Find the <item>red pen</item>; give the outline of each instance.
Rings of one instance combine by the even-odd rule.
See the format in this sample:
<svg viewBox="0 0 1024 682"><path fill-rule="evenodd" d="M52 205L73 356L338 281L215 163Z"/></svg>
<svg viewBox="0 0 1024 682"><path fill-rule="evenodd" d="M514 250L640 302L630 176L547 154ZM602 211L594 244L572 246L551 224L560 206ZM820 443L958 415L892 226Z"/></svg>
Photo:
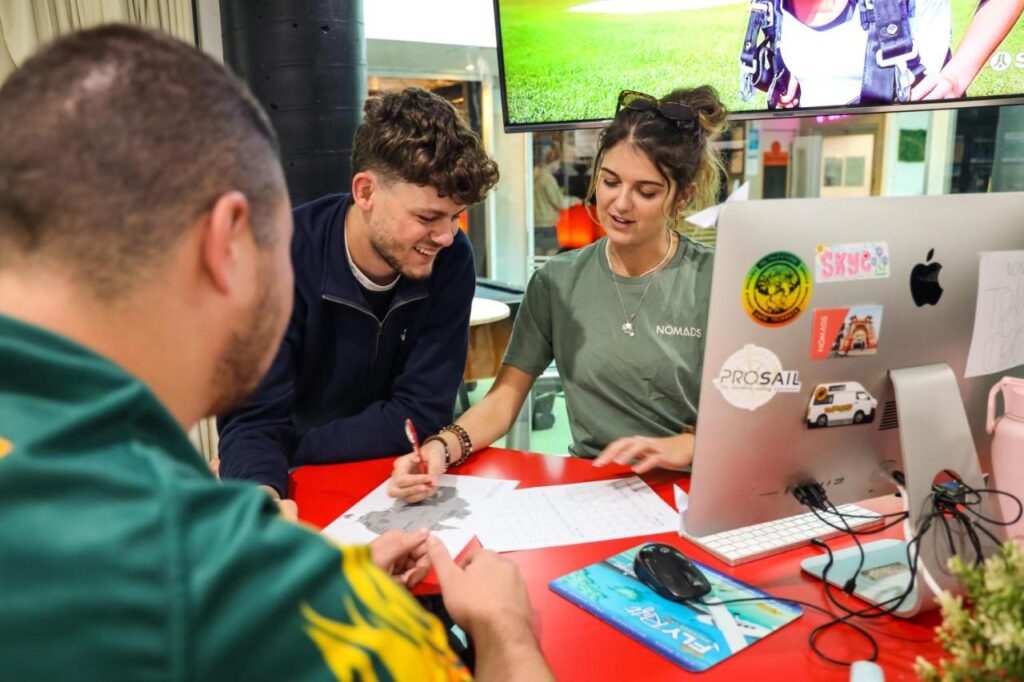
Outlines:
<svg viewBox="0 0 1024 682"><path fill-rule="evenodd" d="M424 475L428 473L425 461L421 453L418 439L412 419L405 419L405 431L408 439L412 446L417 458L419 472Z"/></svg>

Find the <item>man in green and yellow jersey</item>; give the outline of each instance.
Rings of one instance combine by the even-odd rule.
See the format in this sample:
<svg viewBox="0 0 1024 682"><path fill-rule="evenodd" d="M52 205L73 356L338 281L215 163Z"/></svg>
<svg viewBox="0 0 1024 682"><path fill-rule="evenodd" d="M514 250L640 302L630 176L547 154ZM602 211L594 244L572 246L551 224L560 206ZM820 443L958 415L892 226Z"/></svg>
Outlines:
<svg viewBox="0 0 1024 682"><path fill-rule="evenodd" d="M184 434L200 417L235 406L259 381L280 342L292 304L291 217L274 132L252 95L220 66L182 42L141 30L116 25L68 36L41 50L0 86L0 677L6 680L462 680L470 676L448 646L445 630L400 586L420 580L431 563L437 569L449 613L475 638L478 678L551 679L529 624L531 611L522 578L512 564L486 551L459 567L427 532L386 534L369 547L338 548L278 515L276 504L251 484L217 482Z"/></svg>

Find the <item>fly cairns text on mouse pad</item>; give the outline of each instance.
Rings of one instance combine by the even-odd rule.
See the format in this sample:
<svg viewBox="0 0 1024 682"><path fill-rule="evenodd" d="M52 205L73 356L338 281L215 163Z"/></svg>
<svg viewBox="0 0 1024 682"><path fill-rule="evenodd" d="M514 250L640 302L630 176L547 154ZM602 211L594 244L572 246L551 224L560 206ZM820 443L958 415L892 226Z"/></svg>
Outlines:
<svg viewBox="0 0 1024 682"><path fill-rule="evenodd" d="M712 584L712 591L700 601L681 603L662 598L638 580L633 571L635 556L643 544L623 552L557 579L550 584L551 589L618 629L692 672L704 671L776 631L800 616L803 612L798 606L774 600L765 593L697 562L693 562ZM714 606L715 602L764 596L761 600Z"/></svg>

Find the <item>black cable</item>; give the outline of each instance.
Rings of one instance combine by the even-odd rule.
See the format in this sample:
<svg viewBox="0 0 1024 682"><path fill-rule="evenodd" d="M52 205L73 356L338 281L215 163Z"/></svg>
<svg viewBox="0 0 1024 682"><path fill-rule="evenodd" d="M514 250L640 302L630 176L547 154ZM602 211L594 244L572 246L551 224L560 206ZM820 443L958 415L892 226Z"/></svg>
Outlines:
<svg viewBox="0 0 1024 682"><path fill-rule="evenodd" d="M824 628L840 624L846 625L867 640L872 648L872 654L867 660L873 661L877 659L879 648L877 642L867 629L850 621L848 615L837 619L833 613L818 605L805 601L771 595L763 597L753 597L716 601L709 603L713 605L760 601L775 601L799 605L812 609L832 618L828 623L818 626L812 630L812 638L815 632ZM844 661L832 658L820 651L809 636L811 650L822 659L838 665L849 666L856 661ZM855 660L866 660L859 658Z"/></svg>
<svg viewBox="0 0 1024 682"><path fill-rule="evenodd" d="M985 522L1008 527L1024 516L1024 503L1009 492L986 488L975 490L950 471L946 472L959 486L954 492L942 487L933 488L931 495L931 511L920 520L913 536L906 544L906 558L910 576L907 587L902 593L884 601L855 610L840 602L832 592L833 586L828 580L828 573L834 563L834 551L824 542L816 538L810 542L828 552L828 559L821 575L827 601L846 615L839 616L820 606L799 600L773 596L747 598L716 602L720 604L770 600L801 605L832 617L832 619L812 629L808 639L809 648L821 659L837 665L850 666L855 661L844 661L830 657L817 646L818 637L830 628L845 625L867 640L871 647L871 655L865 660L876 661L879 653L878 642L867 629L853 622L853 618L876 619L891 615L901 607L916 585L917 575L923 538L937 520L942 524L952 554L958 553L948 521L955 519L970 542L978 561L982 560L983 550L978 531L998 544L994 535L980 523L971 520L969 514ZM794 497L823 523L850 536L858 547L860 554L857 569L843 587L843 592L851 596L866 559L864 550L858 536L880 533L909 518L909 511L869 516L842 513L830 500L820 483L797 486L794 490ZM983 494L1006 495L1018 503L1018 513L1012 521L999 522L976 511L972 508L983 503ZM896 519L881 526L866 530L852 528L846 519L871 518ZM905 478L902 472L896 470L891 476L901 486L905 486ZM842 528L822 515L831 513L841 521Z"/></svg>
<svg viewBox="0 0 1024 682"><path fill-rule="evenodd" d="M904 593L886 601L855 612L839 602L831 592L831 585L827 580L827 572L832 564L832 553L830 548L820 540L812 541L816 545L823 547L829 552L830 559L823 571L823 580L827 597L832 604L847 613L851 617L855 615L864 618L876 618L889 615L896 611L913 589L915 583L921 543L925 534L937 518L942 522L951 545L951 553L957 553L948 527L947 514L956 518L964 528L978 557L983 556L981 544L974 529L981 530L985 535L994 540L994 536L982 525L973 522L954 505L945 493L938 495L933 490L932 499L933 510L919 523L916 534L907 544L907 562L910 568L910 580ZM962 495L959 503L970 511L972 506L982 502L981 490L972 489L952 473L945 472L962 487L964 492L974 496L973 500L969 501ZM1007 492L985 489L985 492L1008 495L1024 510L1019 499ZM880 608L890 602L895 602L890 608ZM979 514L979 518L987 518ZM874 529L878 532L883 529Z"/></svg>
<svg viewBox="0 0 1024 682"><path fill-rule="evenodd" d="M926 519L919 531L906 545L907 563L910 568L911 579L903 593L878 604L871 605L856 611L838 601L832 591L832 586L827 577L828 571L833 564L831 548L820 540L811 542L817 546L825 548L829 555L829 559L822 574L822 578L826 596L832 604L846 614L846 617L859 617L869 619L878 618L890 615L898 609L913 590L916 575L919 552L919 546L924 533L930 525L930 519ZM888 608L882 608L891 602L894 604ZM911 548L916 549L912 557Z"/></svg>
<svg viewBox="0 0 1024 682"><path fill-rule="evenodd" d="M908 517L909 513L905 511L896 513L884 514L868 517L861 515L851 515L844 512L834 512L828 511L823 513L834 513L839 516L847 518L882 518L897 517L893 521L885 523L880 526L864 529L861 528L851 529L847 523L845 527L837 526L827 518L823 517L819 511L812 509L811 512L824 524L838 531L852 535L874 535L885 531L900 523Z"/></svg>
<svg viewBox="0 0 1024 682"><path fill-rule="evenodd" d="M1017 503L1018 508L1018 512L1012 520L1004 521L998 521L984 516L978 512L974 511L970 505L966 507L969 512L986 522L1002 526L1009 526L1018 522L1024 515L1024 503L1018 498L1012 494L1007 492L988 488L973 490L977 493L984 493L1007 496Z"/></svg>
<svg viewBox="0 0 1024 682"><path fill-rule="evenodd" d="M1024 514L1024 506L1020 499L1008 492L989 488L974 489L952 471L946 469L942 471L959 486L953 490L945 486L933 486L933 505L943 513L943 522L951 555L958 553L946 520L947 517L956 519L970 543L975 555L974 563L979 566L984 559L984 550L982 541L978 534L980 532L996 545L1002 544L1000 540L987 528L981 523L972 520L967 513L986 523L1005 527L1017 522ZM1007 496L1017 504L1018 512L1012 520L1000 521L986 516L973 508L983 503L985 494Z"/></svg>
<svg viewBox="0 0 1024 682"><path fill-rule="evenodd" d="M929 522L907 545L907 561L910 568L911 580L903 593L883 602L857 610L853 610L840 602L832 592L832 586L828 579L828 573L834 562L834 556L830 546L815 538L811 543L823 548L828 552L828 560L822 572L822 580L827 600L846 615L838 616L823 609L819 609L833 616L832 620L813 628L808 638L809 647L820 658L829 662L846 666L852 665L853 661L843 661L830 657L819 648L817 642L819 636L830 628L843 624L853 628L871 644L872 652L867 661L876 661L879 649L877 642L871 633L850 620L857 617L868 619L878 618L889 615L897 610L913 590L917 567L918 551L911 558L911 547L919 544ZM846 521L843 514L825 496L820 502L821 506L827 503L831 508L830 512L839 517L845 528L837 527L819 514L818 504L808 504L815 516L827 525L845 532L853 538L860 551L860 559L857 570L843 588L845 594L850 595L855 587L856 578L862 569L865 558L863 548L857 536L878 533L899 523L909 516L907 512L885 515L885 517L895 516L896 520L870 530L853 530ZM807 494L800 496L809 501L814 497ZM892 602L891 608L883 608Z"/></svg>

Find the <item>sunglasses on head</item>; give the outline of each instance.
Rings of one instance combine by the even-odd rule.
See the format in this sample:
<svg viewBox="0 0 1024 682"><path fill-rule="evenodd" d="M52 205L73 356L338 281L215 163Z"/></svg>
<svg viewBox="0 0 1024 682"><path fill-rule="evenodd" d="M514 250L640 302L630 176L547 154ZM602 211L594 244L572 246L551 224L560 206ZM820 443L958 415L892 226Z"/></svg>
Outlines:
<svg viewBox="0 0 1024 682"><path fill-rule="evenodd" d="M697 132L697 121L695 113L691 107L682 103L662 101L650 95L632 90L625 90L620 93L617 103L616 114L623 108L636 111L653 111L662 117L674 123L680 130L690 132Z"/></svg>

